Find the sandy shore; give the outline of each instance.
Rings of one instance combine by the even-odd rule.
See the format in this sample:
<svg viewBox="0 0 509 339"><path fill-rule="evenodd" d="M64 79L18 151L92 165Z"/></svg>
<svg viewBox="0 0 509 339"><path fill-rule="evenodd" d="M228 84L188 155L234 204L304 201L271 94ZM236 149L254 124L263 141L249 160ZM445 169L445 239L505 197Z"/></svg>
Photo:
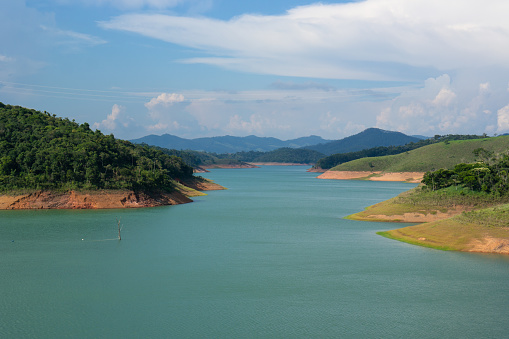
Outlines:
<svg viewBox="0 0 509 339"><path fill-rule="evenodd" d="M420 183L423 177L424 172L383 172L377 171L373 172L369 171L333 171L329 170L319 176L316 178L323 179L348 180L358 179L356 180L385 181L400 181L412 183Z"/></svg>

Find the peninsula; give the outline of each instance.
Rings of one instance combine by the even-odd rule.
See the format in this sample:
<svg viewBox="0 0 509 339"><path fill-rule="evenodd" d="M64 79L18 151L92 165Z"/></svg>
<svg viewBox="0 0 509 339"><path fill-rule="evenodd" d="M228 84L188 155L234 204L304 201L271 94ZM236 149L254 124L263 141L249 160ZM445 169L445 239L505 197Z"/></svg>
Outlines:
<svg viewBox="0 0 509 339"><path fill-rule="evenodd" d="M383 236L417 245L446 250L509 254L509 175L509 156L506 151L509 147L509 135L499 137L439 143L423 147L406 153L382 157L359 159L336 167L318 177L322 178L418 182L422 178L421 185L394 198L369 207L365 210L347 217L354 220L415 223L419 225L378 233ZM376 167L369 172L365 169Z"/></svg>
<svg viewBox="0 0 509 339"><path fill-rule="evenodd" d="M203 178L194 176L193 169L179 157L169 155L146 145L136 145L124 140L117 139L112 135L104 135L98 130L92 131L87 123L81 124L40 111L0 103L0 209L43 209L64 208L68 209L93 208L126 208L170 205L191 202L190 197L200 195L199 191L224 188Z"/></svg>

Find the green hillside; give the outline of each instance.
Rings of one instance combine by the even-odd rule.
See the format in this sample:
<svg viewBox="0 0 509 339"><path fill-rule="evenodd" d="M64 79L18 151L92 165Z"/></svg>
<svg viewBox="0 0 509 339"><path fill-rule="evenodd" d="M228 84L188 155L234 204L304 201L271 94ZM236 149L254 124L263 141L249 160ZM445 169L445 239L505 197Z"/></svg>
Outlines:
<svg viewBox="0 0 509 339"><path fill-rule="evenodd" d="M334 167L330 170L337 171L373 171L396 172L423 172L443 168L452 168L459 163L470 163L477 160L473 150L481 148L496 153L501 153L509 150L509 136L496 137L471 140L452 141L442 142L426 146L407 152L395 155L357 159Z"/></svg>
<svg viewBox="0 0 509 339"><path fill-rule="evenodd" d="M377 157L400 154L414 150L418 148L441 142L448 142L456 140L466 140L486 138L486 136L468 135L456 135L451 134L443 136L437 135L432 138L425 139L399 146L380 146L359 151L354 152L333 154L324 158L321 158L313 167L314 169L327 170L346 162L367 157Z"/></svg>
<svg viewBox="0 0 509 339"><path fill-rule="evenodd" d="M0 103L0 192L14 190L75 190L120 189L148 191L171 191L175 186L175 179L185 180L192 178L193 169L184 163L181 158L167 155L160 151L146 146L135 145L127 141L115 139L113 135L104 135L98 130L92 131L87 123L79 124L70 120L34 110Z"/></svg>

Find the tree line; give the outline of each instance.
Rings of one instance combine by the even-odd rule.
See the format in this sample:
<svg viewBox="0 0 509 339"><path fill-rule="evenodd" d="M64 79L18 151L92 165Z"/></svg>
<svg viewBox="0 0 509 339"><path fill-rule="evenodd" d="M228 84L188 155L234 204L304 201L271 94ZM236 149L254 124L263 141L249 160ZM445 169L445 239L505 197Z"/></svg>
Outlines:
<svg viewBox="0 0 509 339"><path fill-rule="evenodd" d="M303 148L293 148L285 147L266 152L254 151L245 151L232 154L220 154L215 156L221 159L231 159L246 162L270 162L293 163L315 163L325 155L320 152Z"/></svg>
<svg viewBox="0 0 509 339"><path fill-rule="evenodd" d="M174 180L182 180L192 177L193 169L178 157L165 154L161 151L144 145L136 145L124 140L117 139L112 135L104 135L98 130L92 131L88 123L79 124L66 118L60 118L47 112L42 112L17 106L6 105L0 102L0 191L27 189L56 189L60 190L83 189L171 190L174 186Z"/></svg>
<svg viewBox="0 0 509 339"><path fill-rule="evenodd" d="M452 169L442 169L426 172L421 183L425 184L426 188L433 191L453 186L461 186L477 192L483 192L499 196L503 196L509 194L509 154L504 154L494 155L493 153L482 148L474 150L475 155L480 159L477 162L469 164L462 163L458 164Z"/></svg>

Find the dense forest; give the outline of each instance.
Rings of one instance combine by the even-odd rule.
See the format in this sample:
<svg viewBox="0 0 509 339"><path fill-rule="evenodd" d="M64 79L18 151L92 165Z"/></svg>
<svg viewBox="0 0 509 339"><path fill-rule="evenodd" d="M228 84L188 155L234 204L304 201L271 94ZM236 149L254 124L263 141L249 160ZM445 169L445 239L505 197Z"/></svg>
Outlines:
<svg viewBox="0 0 509 339"><path fill-rule="evenodd" d="M175 180L184 180L193 176L193 169L178 157L165 154L159 150L145 146L133 144L127 141L115 139L113 135L104 135L98 130L92 131L87 123L79 124L68 119L26 108L0 103L0 191L30 189L77 190L100 189L123 189L148 191L153 190L173 190Z"/></svg>
<svg viewBox="0 0 509 339"><path fill-rule="evenodd" d="M474 152L479 159L478 162L469 164L463 163L458 164L452 169L442 169L426 172L422 181L426 186L426 188L434 191L440 189L454 186L461 187L465 187L473 191L484 192L500 196L509 194L509 154L503 154L496 155L482 148L478 148Z"/></svg>
<svg viewBox="0 0 509 339"><path fill-rule="evenodd" d="M217 165L228 165L239 166L248 163L256 163L269 162L282 163L311 164L324 157L324 154L311 150L306 149L284 148L277 149L273 151L264 152L260 151L245 151L234 153L229 153L219 154L188 150L179 150L162 148L155 146L150 146L159 150L168 155L177 156L183 159L185 163L194 168L201 167L209 167Z"/></svg>
<svg viewBox="0 0 509 339"><path fill-rule="evenodd" d="M354 152L334 154L323 158L316 162L313 168L327 170L344 163L358 159L369 157L374 157L400 154L422 147L440 142L449 142L455 140L466 140L486 138L486 135L482 136L472 135L443 135L445 136L435 135L435 137L421 140L417 142L413 142L400 146L382 146Z"/></svg>

